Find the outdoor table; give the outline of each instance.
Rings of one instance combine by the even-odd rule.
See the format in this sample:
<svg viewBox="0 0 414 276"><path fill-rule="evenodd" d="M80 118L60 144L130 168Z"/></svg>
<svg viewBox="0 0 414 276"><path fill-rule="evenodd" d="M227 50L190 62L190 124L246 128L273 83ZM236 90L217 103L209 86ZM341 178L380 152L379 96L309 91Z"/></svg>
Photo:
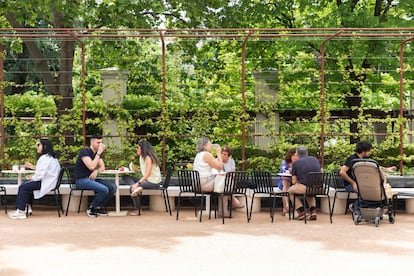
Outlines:
<svg viewBox="0 0 414 276"><path fill-rule="evenodd" d="M102 172L99 173L102 174L115 175L116 192L115 199L115 208L116 206L115 212L109 212L108 215L111 216L125 216L127 215L127 211L121 211L120 208L120 199L119 184L120 186L119 175L122 174L128 174L133 172L134 171L126 170L121 171L119 170L106 170Z"/></svg>
<svg viewBox="0 0 414 276"><path fill-rule="evenodd" d="M290 177L293 176L289 173L279 173L276 175L283 177Z"/></svg>
<svg viewBox="0 0 414 276"><path fill-rule="evenodd" d="M20 169L18 170L4 170L0 171L3 173L12 174L17 174L17 184L20 185L22 184L23 180L23 174L33 174L36 172L33 170Z"/></svg>

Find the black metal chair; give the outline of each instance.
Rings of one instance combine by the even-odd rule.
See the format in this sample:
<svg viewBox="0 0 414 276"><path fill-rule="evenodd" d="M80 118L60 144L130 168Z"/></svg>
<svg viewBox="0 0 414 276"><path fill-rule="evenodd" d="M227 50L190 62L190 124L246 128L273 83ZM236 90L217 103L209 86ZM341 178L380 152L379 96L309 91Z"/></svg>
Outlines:
<svg viewBox="0 0 414 276"><path fill-rule="evenodd" d="M245 171L236 171L234 172L227 172L225 176L224 184L224 188L223 192L219 193L215 192L211 193L212 197L216 197L217 199L221 201L221 206L222 222L224 225L224 209L227 202L224 202L224 197L227 196L229 197L230 205L229 203L230 211L230 219L232 216L232 206L231 202L232 196L236 195L240 195L245 197L245 205L246 211L247 221L249 221L249 216L247 196L247 187L249 179L248 173ZM210 213L209 216L210 219ZM211 214L211 209L210 212Z"/></svg>
<svg viewBox="0 0 414 276"><path fill-rule="evenodd" d="M167 213L168 211L171 217L172 215L171 207L170 205L168 191L169 184L174 170L174 167L169 167L168 166L166 175L164 181L161 182L160 185L155 188L151 189L147 188L143 190L145 194L145 190L160 190L163 198L166 210ZM139 195L139 201L141 204L143 194L141 192ZM141 213L141 205L140 203L139 206L139 216Z"/></svg>
<svg viewBox="0 0 414 276"><path fill-rule="evenodd" d="M339 193L347 193L347 196L345 210L345 214L347 214L349 203L350 205L350 194L356 192L347 191L345 188L344 181L343 177L339 174L339 170L337 169L332 171L332 180L334 184L335 191L332 208L332 213L334 210L334 208L338 192Z"/></svg>
<svg viewBox="0 0 414 276"><path fill-rule="evenodd" d="M3 194L2 199L3 197L3 202L5 203L2 203L1 199L0 201L0 205L3 204L5 209L5 213L7 214L7 195L6 188L4 186L0 186L0 193L2 193Z"/></svg>
<svg viewBox="0 0 414 276"><path fill-rule="evenodd" d="M325 196L328 198L328 206L330 221L332 224L332 214L331 203L329 193L329 184L331 180L331 173L327 172L309 172L308 176L305 194L295 194L295 198L296 196L302 197L304 209L306 213L306 197L312 196L316 197ZM304 217L304 223L307 224L306 214ZM294 210L296 210L294 201L293 206Z"/></svg>
<svg viewBox="0 0 414 276"><path fill-rule="evenodd" d="M55 203L59 218L61 216L60 213L61 211L63 215L63 209L60 197L60 191L59 189L62 182L63 177L65 170L64 168L61 168L59 172L58 178L55 187L50 191L54 193ZM29 208L26 208L26 217L29 217Z"/></svg>
<svg viewBox="0 0 414 276"><path fill-rule="evenodd" d="M71 198L74 192L79 191L80 193L80 198L77 212L80 213L80 209L82 201L84 191L92 191L94 194L94 191L93 190L85 189L81 189L77 188L76 183L76 181L74 175L74 171L75 167L73 166L66 166L65 169L68 181L70 187L70 191L68 201L65 215L67 216L71 200Z"/></svg>
<svg viewBox="0 0 414 276"><path fill-rule="evenodd" d="M196 199L200 197L201 201L199 208L200 208L200 217L199 221L202 222L202 214L204 203L204 196L211 193L202 192L201 188L199 171L189 170L179 170L178 173L179 185L180 191L178 195L177 204L177 210L176 221L179 217L179 212L181 208L181 201L184 196L188 197L189 196L193 197L194 201L194 209L195 215L197 218L197 208Z"/></svg>
<svg viewBox="0 0 414 276"><path fill-rule="evenodd" d="M167 168L167 172L164 181L161 183L160 188L164 201L166 209L166 212L169 212L170 216L172 215L168 192L168 189L170 182L174 169L172 166Z"/></svg>
<svg viewBox="0 0 414 276"><path fill-rule="evenodd" d="M255 195L260 194L268 195L271 200L272 198L272 207L270 208L270 212L271 222L274 223L274 215L276 203L277 198L289 197L289 192L280 192L276 191L272 183L272 177L270 172L266 171L259 170L255 170L252 174L252 179L255 186L253 190L252 198L251 202L251 206L253 206ZM289 219L291 219L291 209L289 203ZM252 212L252 207L249 216L249 221L251 220Z"/></svg>

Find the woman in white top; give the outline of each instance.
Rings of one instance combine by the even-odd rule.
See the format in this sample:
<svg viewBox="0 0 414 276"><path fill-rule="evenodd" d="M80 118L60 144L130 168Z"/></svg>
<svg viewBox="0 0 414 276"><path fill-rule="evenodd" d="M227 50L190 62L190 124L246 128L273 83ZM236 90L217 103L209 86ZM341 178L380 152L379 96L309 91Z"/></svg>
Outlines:
<svg viewBox="0 0 414 276"><path fill-rule="evenodd" d="M31 194L33 193L35 199L39 199L45 195L55 187L57 182L61 167L56 157L56 154L53 149L52 143L47 139L40 139L40 141L36 144L37 152L40 156L35 166L27 162L24 166L31 169L35 169L34 175L28 177L28 181L19 186L16 202L17 210L8 216L12 219L26 219L26 213L25 211L26 205L30 204L31 200ZM30 208L28 213L31 213Z"/></svg>
<svg viewBox="0 0 414 276"><path fill-rule="evenodd" d="M140 169L142 176L139 178L128 176L123 176L123 181L127 184L131 185L131 195L135 209L135 210L129 213L129 215L139 215L139 210L140 204L138 195L145 189L156 189L160 187L159 185L162 179L159 164L159 160L152 146L149 142L145 141L139 141L137 147L136 152L139 157ZM136 169L133 165L130 169L136 171Z"/></svg>
<svg viewBox="0 0 414 276"><path fill-rule="evenodd" d="M211 152L212 146L211 142L209 138L204 136L199 139L197 143L196 149L197 153L193 165L194 170L198 171L200 175L200 182L202 191L209 192L213 191L214 187L214 176L212 173L213 168L219 171L223 169L223 165L221 153L221 148L217 147L215 148L217 156L217 159L213 157Z"/></svg>

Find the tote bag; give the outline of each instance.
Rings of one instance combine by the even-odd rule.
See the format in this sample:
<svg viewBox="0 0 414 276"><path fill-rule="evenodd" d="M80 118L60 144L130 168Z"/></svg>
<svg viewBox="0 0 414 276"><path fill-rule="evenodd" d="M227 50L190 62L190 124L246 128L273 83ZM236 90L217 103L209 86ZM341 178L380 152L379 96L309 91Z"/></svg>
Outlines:
<svg viewBox="0 0 414 276"><path fill-rule="evenodd" d="M217 193L222 193L224 192L225 180L225 174L219 174L215 176L214 183L214 192Z"/></svg>

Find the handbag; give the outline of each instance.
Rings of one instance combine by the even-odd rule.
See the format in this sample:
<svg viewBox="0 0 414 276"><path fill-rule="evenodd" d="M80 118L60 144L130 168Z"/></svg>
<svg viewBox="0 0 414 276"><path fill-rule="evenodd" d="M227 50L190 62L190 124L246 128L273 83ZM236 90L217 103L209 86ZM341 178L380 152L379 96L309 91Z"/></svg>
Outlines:
<svg viewBox="0 0 414 276"><path fill-rule="evenodd" d="M225 175L223 174L219 174L215 176L214 181L214 192L217 193L222 193L224 192L225 180Z"/></svg>

